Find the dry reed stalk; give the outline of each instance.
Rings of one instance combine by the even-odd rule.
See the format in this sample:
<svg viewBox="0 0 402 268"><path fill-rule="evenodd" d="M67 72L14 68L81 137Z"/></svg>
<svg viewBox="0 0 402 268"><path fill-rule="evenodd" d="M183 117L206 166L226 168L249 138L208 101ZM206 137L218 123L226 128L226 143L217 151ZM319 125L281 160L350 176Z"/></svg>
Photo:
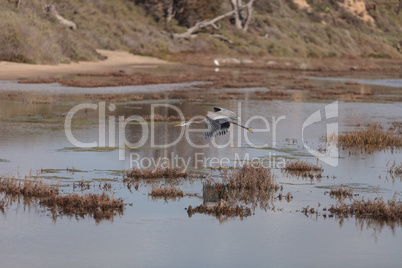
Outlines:
<svg viewBox="0 0 402 268"><path fill-rule="evenodd" d="M152 191L148 194L153 198L164 198L165 200L170 199L182 198L184 196L184 192L181 189L174 186L169 186L163 185L158 188L154 186L152 186Z"/></svg>
<svg viewBox="0 0 402 268"><path fill-rule="evenodd" d="M343 135L339 135L338 138L339 144L344 148L364 148L366 151L379 150L387 148L398 148L402 147L402 134L395 130L399 130L396 128L384 129L379 123L375 123L369 125L366 130L361 130L349 132Z"/></svg>
<svg viewBox="0 0 402 268"><path fill-rule="evenodd" d="M264 209L270 208L270 203L272 203L274 199L274 193L279 190L279 186L276 182L276 177L271 173L269 169L258 163L249 163L244 165L240 168L229 171L228 169L220 170L222 177L221 181L210 179L203 186L215 192L221 202L211 207L201 205L195 208L190 207L187 209L190 216L195 213L213 214L218 217L222 216L233 217L239 216L244 217L250 216L257 206L259 206Z"/></svg>
<svg viewBox="0 0 402 268"><path fill-rule="evenodd" d="M314 176L317 178L321 178L321 175L323 171L324 170L320 167L311 163L306 162L304 161L299 160L295 161L287 161L285 166L282 170L292 175L304 177L309 177L313 180Z"/></svg>
<svg viewBox="0 0 402 268"><path fill-rule="evenodd" d="M341 186L335 189L332 189L330 192L330 196L332 197L336 197L340 199L343 199L347 197L351 197L355 194L353 194L353 189L348 189L344 188L341 184Z"/></svg>
<svg viewBox="0 0 402 268"><path fill-rule="evenodd" d="M402 176L402 161L398 166L395 161L394 161L392 165L388 168L389 163L387 163L387 169L388 173L390 173L392 175Z"/></svg>
<svg viewBox="0 0 402 268"><path fill-rule="evenodd" d="M97 221L104 219L112 219L114 215L123 213L124 208L124 204L123 200L112 197L105 193L98 194L96 193L90 193L82 195L74 194L60 195L58 187L51 186L41 181L32 181L26 179L22 181L11 179L0 178L0 192L5 194L5 196L16 197L19 201L22 196L24 199L24 203L38 202L42 206L48 207L55 218L59 215L78 216L83 217L87 215L92 216Z"/></svg>
<svg viewBox="0 0 402 268"><path fill-rule="evenodd" d="M399 200L398 202L395 194L394 196L390 201L385 202L383 198L376 198L373 200L369 200L365 201L364 198L357 200L353 201L350 205L346 204L333 205L329 210L329 212L341 218L347 218L350 216L354 216L358 219L366 219L378 221L383 221L389 223L395 223L402 224L402 204Z"/></svg>
<svg viewBox="0 0 402 268"><path fill-rule="evenodd" d="M189 175L189 173L178 167L168 168L163 169L158 167L159 168L152 169L142 169L134 168L126 172L124 177L123 180L125 182L129 182L134 180L145 179L150 179L171 178L187 178Z"/></svg>

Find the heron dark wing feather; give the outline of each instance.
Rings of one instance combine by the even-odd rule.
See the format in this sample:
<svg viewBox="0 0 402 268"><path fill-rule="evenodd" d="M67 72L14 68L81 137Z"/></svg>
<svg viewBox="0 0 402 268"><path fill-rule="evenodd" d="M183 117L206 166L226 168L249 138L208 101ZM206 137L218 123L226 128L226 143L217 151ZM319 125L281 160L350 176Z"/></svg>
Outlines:
<svg viewBox="0 0 402 268"><path fill-rule="evenodd" d="M205 131L205 138L208 139L209 139L217 135L223 135L227 133L230 126L230 122L226 120L223 123L222 120L213 120L207 116L206 118Z"/></svg>

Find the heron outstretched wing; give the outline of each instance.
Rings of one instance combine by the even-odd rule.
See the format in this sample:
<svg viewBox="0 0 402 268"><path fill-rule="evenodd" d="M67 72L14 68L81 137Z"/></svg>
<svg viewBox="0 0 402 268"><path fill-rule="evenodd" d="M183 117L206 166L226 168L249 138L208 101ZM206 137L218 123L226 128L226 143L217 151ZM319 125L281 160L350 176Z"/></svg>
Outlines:
<svg viewBox="0 0 402 268"><path fill-rule="evenodd" d="M205 133L205 139L209 139L217 135L223 135L227 133L230 126L230 119L226 117L219 115L215 113L210 113L206 116Z"/></svg>
<svg viewBox="0 0 402 268"><path fill-rule="evenodd" d="M214 107L214 111L216 114L223 115L228 117L232 120L238 120L238 115L235 113L229 110L222 108L218 107Z"/></svg>

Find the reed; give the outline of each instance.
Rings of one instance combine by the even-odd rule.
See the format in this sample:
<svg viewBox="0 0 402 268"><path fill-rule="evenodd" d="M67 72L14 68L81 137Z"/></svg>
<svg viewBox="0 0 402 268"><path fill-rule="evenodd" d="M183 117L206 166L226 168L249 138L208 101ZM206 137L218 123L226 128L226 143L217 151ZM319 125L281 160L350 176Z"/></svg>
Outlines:
<svg viewBox="0 0 402 268"><path fill-rule="evenodd" d="M347 189L341 185L341 186L335 189L333 189L330 191L330 195L331 197L335 197L339 199L343 199L347 197L351 197L355 194L353 194L353 189Z"/></svg>
<svg viewBox="0 0 402 268"><path fill-rule="evenodd" d="M320 179L323 171L322 167L318 167L320 166L305 161L299 160L296 161L287 161L285 167L281 170L291 175L303 177L309 177L312 179L315 177Z"/></svg>
<svg viewBox="0 0 402 268"><path fill-rule="evenodd" d="M233 217L246 217L252 215L252 211L258 206L263 209L267 209L271 207L274 199L274 195L280 188L276 182L276 178L270 171L270 169L258 163L248 163L239 168L231 170L227 169L221 169L221 180L209 179L204 183L204 187L209 189L214 192L220 201L219 204L209 207L204 204L194 208L190 207L187 210L190 217L195 213L212 214L219 218L220 216ZM289 199L291 198L289 194Z"/></svg>
<svg viewBox="0 0 402 268"><path fill-rule="evenodd" d="M148 194L153 198L164 198L165 200L170 199L182 198L184 196L184 192L179 188L174 186L170 186L162 185L163 186L155 187L157 186L152 186L152 191Z"/></svg>
<svg viewBox="0 0 402 268"><path fill-rule="evenodd" d="M117 214L122 214L124 209L124 204L123 200L114 198L103 192L99 194L95 193L88 193L83 195L75 194L71 194L63 196L59 195L41 199L40 204L49 208L53 215L81 216L79 217L91 216L97 221L105 219L110 220Z"/></svg>
<svg viewBox="0 0 402 268"><path fill-rule="evenodd" d="M167 168L163 169L158 167L159 168L151 169L142 169L134 168L127 171L123 179L123 182L131 182L136 180L145 179L151 179L172 178L176 179L179 178L187 178L190 174L182 169L182 168L177 167Z"/></svg>
<svg viewBox="0 0 402 268"><path fill-rule="evenodd" d="M104 193L89 193L81 195L77 194L73 194L61 195L57 186L50 186L42 181L34 181L26 179L22 181L14 179L10 179L0 178L0 192L5 194L5 197L11 197L14 201L15 199L19 202L21 197L23 196L24 204L39 203L39 205L47 207L51 211L54 218L65 215L70 216L82 217L89 216L93 217L97 222L106 219L112 219L114 215L123 213L124 207L124 203L122 199L116 199L103 192Z"/></svg>
<svg viewBox="0 0 402 268"><path fill-rule="evenodd" d="M373 200L369 199L367 201L363 199L353 201L350 205L342 203L344 204L333 205L329 208L329 212L336 216L340 218L347 218L350 216L354 216L358 219L366 219L378 221L383 221L387 223L395 223L402 224L402 203L397 200L397 195L395 194L393 198L387 202L382 198L376 198Z"/></svg>
<svg viewBox="0 0 402 268"><path fill-rule="evenodd" d="M387 164L387 169L388 173L390 173L392 175L402 176L402 161L399 165L394 161L392 165L389 167L388 168L389 162Z"/></svg>
<svg viewBox="0 0 402 268"><path fill-rule="evenodd" d="M397 127L393 127L386 129L381 125L377 123L369 124L366 129L353 131L344 134L337 137L339 143L343 149L348 148L361 148L367 151L378 150L389 148L398 148L402 147L402 135Z"/></svg>
<svg viewBox="0 0 402 268"><path fill-rule="evenodd" d="M239 217L242 219L244 218L252 215L252 212L250 208L242 205L239 205L231 206L227 204L217 204L211 207L207 206L203 204L194 208L191 206L188 207L187 210L189 217L197 213L203 214L212 215L218 218L221 218L222 216L231 217Z"/></svg>

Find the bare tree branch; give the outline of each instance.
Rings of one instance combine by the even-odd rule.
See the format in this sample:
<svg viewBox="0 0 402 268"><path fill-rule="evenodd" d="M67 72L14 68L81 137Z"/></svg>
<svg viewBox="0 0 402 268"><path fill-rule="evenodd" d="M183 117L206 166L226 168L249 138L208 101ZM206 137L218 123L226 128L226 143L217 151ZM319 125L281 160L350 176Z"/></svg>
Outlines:
<svg viewBox="0 0 402 268"><path fill-rule="evenodd" d="M205 20L201 22L197 22L194 26L190 27L186 32L182 33L178 33L172 34L172 38L178 39L182 38L186 39L194 37L194 34L200 30L206 27L211 26L215 28L215 29L219 29L216 25L215 23L225 18L233 15L238 13L241 9L252 7L253 4L255 0L250 0L250 2L244 5L238 6L238 8L221 15L213 19L209 20Z"/></svg>
<svg viewBox="0 0 402 268"><path fill-rule="evenodd" d="M246 4L247 8L247 18L243 28L244 33L245 32L247 32L248 28L252 15L253 11L254 11L253 6L255 0L251 0Z"/></svg>
<svg viewBox="0 0 402 268"><path fill-rule="evenodd" d="M241 13L241 9L238 8L243 5L242 2L242 0L230 0L232 7L235 13L233 14L235 19L235 27L239 29L242 29L242 22Z"/></svg>
<svg viewBox="0 0 402 268"><path fill-rule="evenodd" d="M170 0L169 3L168 9L167 10L167 14L166 21L169 22L174 16L176 12L177 11L173 11L173 5L174 0Z"/></svg>

